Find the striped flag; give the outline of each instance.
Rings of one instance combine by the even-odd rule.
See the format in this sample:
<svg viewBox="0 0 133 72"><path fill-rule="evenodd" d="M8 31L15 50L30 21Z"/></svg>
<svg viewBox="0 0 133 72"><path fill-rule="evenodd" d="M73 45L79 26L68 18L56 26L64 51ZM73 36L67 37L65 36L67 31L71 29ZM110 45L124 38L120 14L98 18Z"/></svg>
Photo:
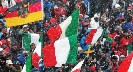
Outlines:
<svg viewBox="0 0 133 72"><path fill-rule="evenodd" d="M20 2L16 5L10 8L9 9L10 12L7 13L5 17L6 22L6 26L8 26L8 27L21 25L33 22L41 20L43 20L43 14L44 16L43 11L43 7L42 2L43 4L42 0L25 0L21 2Z"/></svg>

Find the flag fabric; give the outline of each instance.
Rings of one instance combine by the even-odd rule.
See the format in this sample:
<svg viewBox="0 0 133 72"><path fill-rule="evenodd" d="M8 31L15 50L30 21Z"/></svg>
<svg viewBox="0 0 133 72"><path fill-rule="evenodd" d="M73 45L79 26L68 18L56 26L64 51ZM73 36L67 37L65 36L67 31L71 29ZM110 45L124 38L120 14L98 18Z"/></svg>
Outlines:
<svg viewBox="0 0 133 72"><path fill-rule="evenodd" d="M31 22L40 21L38 20L43 20L43 15L44 15L43 11L43 7L42 2L43 4L42 0L25 0L23 1L18 3L12 7L7 10L10 11L6 14L5 18L6 22L6 26L11 27L12 26L16 26L26 24Z"/></svg>
<svg viewBox="0 0 133 72"><path fill-rule="evenodd" d="M39 34L31 34L31 33L27 33L27 35L26 36L24 36L24 38L23 38L23 44L24 46L23 47L28 51L30 50L30 44L33 43L36 45L36 47L33 53L32 53L32 64L34 67L39 68L39 64L38 64L41 58L41 49L42 49L42 35L39 35ZM28 40L28 39L30 39ZM31 40L29 41L29 40Z"/></svg>
<svg viewBox="0 0 133 72"><path fill-rule="evenodd" d="M130 44L127 46L128 52L128 54L130 54L132 50L133 46L132 44Z"/></svg>
<svg viewBox="0 0 133 72"><path fill-rule="evenodd" d="M37 45L40 41L39 42L40 35L39 34L35 34L22 32L22 34L24 34L22 41L23 48L27 51L31 50L30 49L30 44L33 43L37 46Z"/></svg>
<svg viewBox="0 0 133 72"><path fill-rule="evenodd" d="M120 66L121 67L119 67L117 72L124 72L122 71L127 72L133 72L133 52L127 56L122 62Z"/></svg>
<svg viewBox="0 0 133 72"><path fill-rule="evenodd" d="M101 36L103 32L103 29L99 28L99 29L88 28L90 29L87 29L85 35L81 38L80 45L83 50L84 51L89 50L87 49L91 46L89 45L92 44L96 43Z"/></svg>
<svg viewBox="0 0 133 72"><path fill-rule="evenodd" d="M31 72L32 64L32 54L31 52L27 58L26 63L24 66L22 71L20 72Z"/></svg>
<svg viewBox="0 0 133 72"><path fill-rule="evenodd" d="M79 9L78 9L72 13L66 20L59 25L54 27L50 28L47 33L48 36L51 41L55 41L59 39L63 39L63 38L71 36L77 34L78 30L77 32L78 28L78 24L79 16Z"/></svg>
<svg viewBox="0 0 133 72"><path fill-rule="evenodd" d="M63 39L55 41L55 43L53 44L48 45L50 46L45 46L42 51L43 51L44 66L49 67L50 66L61 67L63 63L64 64L67 64L65 63L70 64L76 64L77 58L77 48L78 50L77 41L77 35L74 35L67 37Z"/></svg>
<svg viewBox="0 0 133 72"><path fill-rule="evenodd" d="M31 34L27 33L23 31L22 32L21 34L24 35L22 39L22 48L23 48L27 51L31 50L30 49L31 38Z"/></svg>
<svg viewBox="0 0 133 72"><path fill-rule="evenodd" d="M100 28L98 29L91 29L86 38L85 41L86 44L92 44L96 43L99 38L102 34L103 30L104 29Z"/></svg>
<svg viewBox="0 0 133 72"><path fill-rule="evenodd" d="M84 62L84 60L80 62L72 69L72 71L70 72L80 72L81 71L81 67Z"/></svg>
<svg viewBox="0 0 133 72"><path fill-rule="evenodd" d="M36 47L36 48L33 53L32 56L32 65L37 68L39 68L39 62L41 58L41 42L39 42Z"/></svg>
<svg viewBox="0 0 133 72"><path fill-rule="evenodd" d="M90 31L90 29L87 29L85 35L81 38L80 45L83 50L84 51L88 50L88 49L90 46L91 45L85 44L86 36Z"/></svg>

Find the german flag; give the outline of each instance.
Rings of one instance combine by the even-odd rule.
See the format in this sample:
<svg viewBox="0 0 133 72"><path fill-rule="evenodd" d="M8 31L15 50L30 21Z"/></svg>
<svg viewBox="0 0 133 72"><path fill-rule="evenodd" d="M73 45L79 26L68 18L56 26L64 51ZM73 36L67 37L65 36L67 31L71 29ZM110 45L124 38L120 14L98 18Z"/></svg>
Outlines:
<svg viewBox="0 0 133 72"><path fill-rule="evenodd" d="M9 7L9 11L6 15L5 18L6 22L6 26L8 27L21 25L26 24L31 22L40 21L38 20L43 20L44 15L43 11L43 7L42 0L24 0L23 2L19 2L18 4L10 8Z"/></svg>

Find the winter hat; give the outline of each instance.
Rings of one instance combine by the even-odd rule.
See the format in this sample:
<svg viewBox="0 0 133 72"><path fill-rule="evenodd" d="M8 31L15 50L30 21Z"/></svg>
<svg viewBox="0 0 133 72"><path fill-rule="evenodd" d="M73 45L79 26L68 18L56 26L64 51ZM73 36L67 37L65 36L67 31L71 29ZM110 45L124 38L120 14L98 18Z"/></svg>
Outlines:
<svg viewBox="0 0 133 72"><path fill-rule="evenodd" d="M13 41L11 45L13 46L17 45L17 44L16 40L14 43Z"/></svg>
<svg viewBox="0 0 133 72"><path fill-rule="evenodd" d="M125 12L125 9L123 8L120 10L123 12Z"/></svg>
<svg viewBox="0 0 133 72"><path fill-rule="evenodd" d="M82 48L80 47L78 47L78 51L82 50Z"/></svg>
<svg viewBox="0 0 133 72"><path fill-rule="evenodd" d="M123 55L119 56L122 58L124 57L125 59L125 56Z"/></svg>
<svg viewBox="0 0 133 72"><path fill-rule="evenodd" d="M93 65L89 68L93 71L97 70L96 69L94 65Z"/></svg>
<svg viewBox="0 0 133 72"><path fill-rule="evenodd" d="M107 39L104 43L104 45L110 43Z"/></svg>
<svg viewBox="0 0 133 72"><path fill-rule="evenodd" d="M123 14L121 12L118 16L118 20L124 20L125 19Z"/></svg>
<svg viewBox="0 0 133 72"><path fill-rule="evenodd" d="M19 65L22 64L18 61L16 60L12 63L15 64Z"/></svg>
<svg viewBox="0 0 133 72"><path fill-rule="evenodd" d="M6 61L6 58L4 56L0 56L0 59Z"/></svg>
<svg viewBox="0 0 133 72"><path fill-rule="evenodd" d="M112 59L117 60L118 58L115 54L114 56L113 54Z"/></svg>
<svg viewBox="0 0 133 72"><path fill-rule="evenodd" d="M28 25L24 25L23 28L28 27Z"/></svg>
<svg viewBox="0 0 133 72"><path fill-rule="evenodd" d="M1 45L6 44L6 41L4 40L2 40L0 41Z"/></svg>
<svg viewBox="0 0 133 72"><path fill-rule="evenodd" d="M115 7L116 8L120 7L120 5L118 4L116 4Z"/></svg>
<svg viewBox="0 0 133 72"><path fill-rule="evenodd" d="M3 48L0 48L0 52L3 51Z"/></svg>
<svg viewBox="0 0 133 72"><path fill-rule="evenodd" d="M6 60L6 63L9 64L13 64L11 60Z"/></svg>
<svg viewBox="0 0 133 72"><path fill-rule="evenodd" d="M84 17L84 21L86 18L89 18L88 14L87 16L86 14ZM81 14L80 14L80 15L84 16Z"/></svg>
<svg viewBox="0 0 133 72"><path fill-rule="evenodd" d="M56 21L55 18L51 18L50 21L50 23L54 23L55 25Z"/></svg>
<svg viewBox="0 0 133 72"><path fill-rule="evenodd" d="M97 14L94 15L94 19L96 17L100 17L100 14L95 13Z"/></svg>

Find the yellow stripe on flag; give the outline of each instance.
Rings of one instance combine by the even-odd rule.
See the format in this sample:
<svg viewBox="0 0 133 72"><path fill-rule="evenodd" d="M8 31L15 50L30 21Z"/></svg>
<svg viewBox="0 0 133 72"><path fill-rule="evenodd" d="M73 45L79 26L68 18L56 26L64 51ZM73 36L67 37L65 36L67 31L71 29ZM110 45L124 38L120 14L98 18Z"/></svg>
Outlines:
<svg viewBox="0 0 133 72"><path fill-rule="evenodd" d="M26 18L16 17L9 18L5 18L6 22L6 26L9 27L14 26L23 25L28 23L33 22L40 20L43 20L43 18L45 14L44 15L42 11L38 11L38 12L31 13L30 12Z"/></svg>

